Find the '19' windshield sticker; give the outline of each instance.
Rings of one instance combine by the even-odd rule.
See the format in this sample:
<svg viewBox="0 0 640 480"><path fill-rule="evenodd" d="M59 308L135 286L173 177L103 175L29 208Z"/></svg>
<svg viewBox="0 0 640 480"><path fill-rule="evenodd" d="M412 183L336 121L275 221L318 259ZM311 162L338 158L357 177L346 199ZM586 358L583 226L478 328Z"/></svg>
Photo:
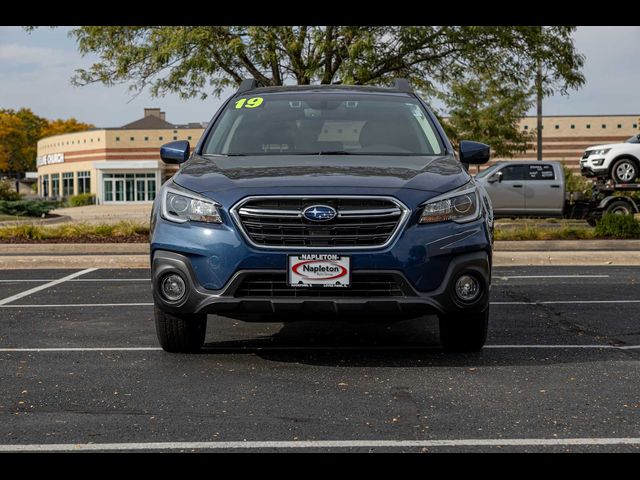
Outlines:
<svg viewBox="0 0 640 480"><path fill-rule="evenodd" d="M239 99L235 104L235 109L248 108L250 109L259 107L263 104L264 100L262 97L254 97L249 99L243 98Z"/></svg>

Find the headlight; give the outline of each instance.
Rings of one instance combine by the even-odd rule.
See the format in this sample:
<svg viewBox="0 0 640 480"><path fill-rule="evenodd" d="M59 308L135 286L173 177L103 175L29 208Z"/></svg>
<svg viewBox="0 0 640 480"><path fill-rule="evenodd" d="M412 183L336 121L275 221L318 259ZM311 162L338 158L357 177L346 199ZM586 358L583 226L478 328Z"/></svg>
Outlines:
<svg viewBox="0 0 640 480"><path fill-rule="evenodd" d="M418 223L434 223L446 221L453 221L459 223L463 223L478 219L480 212L479 194L475 186L466 185L461 188L430 200L423 205L423 210Z"/></svg>
<svg viewBox="0 0 640 480"><path fill-rule="evenodd" d="M167 187L164 191L164 195L162 201L162 216L168 220L179 223L184 223L188 221L196 221L210 223L223 223L218 210L219 204L211 200L188 191L170 187Z"/></svg>
<svg viewBox="0 0 640 480"><path fill-rule="evenodd" d="M612 148L607 148L609 149L605 149L595 150L591 152L591 155L604 155L608 153L611 149Z"/></svg>

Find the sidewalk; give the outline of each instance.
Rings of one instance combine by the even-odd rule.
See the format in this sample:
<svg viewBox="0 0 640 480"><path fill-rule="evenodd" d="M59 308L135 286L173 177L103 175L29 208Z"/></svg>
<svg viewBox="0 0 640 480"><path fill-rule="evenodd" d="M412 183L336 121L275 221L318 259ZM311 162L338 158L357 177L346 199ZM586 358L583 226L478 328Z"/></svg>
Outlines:
<svg viewBox="0 0 640 480"><path fill-rule="evenodd" d="M0 244L0 269L59 268L149 268L149 245L145 243L50 244ZM508 241L496 242L494 253L494 266L535 266L546 265L567 266L571 265L586 266L608 265L629 266L640 266L640 240L587 240L583 241Z"/></svg>
<svg viewBox="0 0 640 480"><path fill-rule="evenodd" d="M149 222L152 205L150 202L143 204L115 205L93 205L77 207L55 209L51 213L69 217L68 221L73 222L97 224L116 223L120 221L127 220L138 223L147 223Z"/></svg>

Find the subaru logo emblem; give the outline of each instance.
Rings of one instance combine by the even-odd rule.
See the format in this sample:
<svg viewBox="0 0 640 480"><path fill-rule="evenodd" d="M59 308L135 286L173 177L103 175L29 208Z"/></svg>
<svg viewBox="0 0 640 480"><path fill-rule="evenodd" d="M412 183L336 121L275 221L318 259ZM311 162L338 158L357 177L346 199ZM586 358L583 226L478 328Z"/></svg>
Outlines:
<svg viewBox="0 0 640 480"><path fill-rule="evenodd" d="M337 214L336 210L330 206L322 205L315 205L305 208L303 211L303 216L307 219L311 221L315 221L319 222L328 221L334 218Z"/></svg>

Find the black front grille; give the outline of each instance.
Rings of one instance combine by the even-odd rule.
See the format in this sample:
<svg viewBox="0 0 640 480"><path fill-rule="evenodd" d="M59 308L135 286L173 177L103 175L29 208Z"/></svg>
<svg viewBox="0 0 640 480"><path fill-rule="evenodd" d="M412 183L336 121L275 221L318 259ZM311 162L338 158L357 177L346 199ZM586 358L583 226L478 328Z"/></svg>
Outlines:
<svg viewBox="0 0 640 480"><path fill-rule="evenodd" d="M286 273L251 273L244 278L235 292L234 297L268 298L277 297L302 298L371 298L412 296L410 289L403 278L399 275L390 273L363 273L353 272L350 287L291 287L286 284Z"/></svg>
<svg viewBox="0 0 640 480"><path fill-rule="evenodd" d="M313 198L295 197L281 198L266 198L250 199L234 209L237 217L240 221L244 230L253 243L260 246L299 247L354 247L379 246L387 243L396 230L404 212L399 204L391 200L374 197L370 198ZM337 212L337 217L325 222L316 222L306 219L302 214L304 209L314 205L325 205L333 207Z"/></svg>

